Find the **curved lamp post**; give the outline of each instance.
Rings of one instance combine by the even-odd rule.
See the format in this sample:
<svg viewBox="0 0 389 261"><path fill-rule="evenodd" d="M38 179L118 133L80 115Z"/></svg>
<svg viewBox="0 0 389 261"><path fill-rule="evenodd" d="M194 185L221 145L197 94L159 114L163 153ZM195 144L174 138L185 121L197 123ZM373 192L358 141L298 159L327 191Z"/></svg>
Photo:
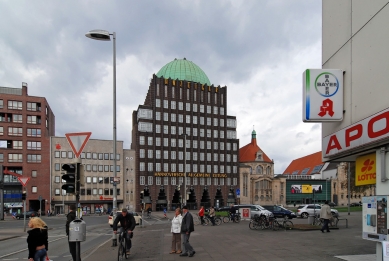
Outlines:
<svg viewBox="0 0 389 261"><path fill-rule="evenodd" d="M113 193L113 207L112 211L115 219L116 216L117 208L117 190L116 186L117 168L116 170L117 162L116 145L117 141L116 134L116 81L116 34L114 31L112 34L104 30L91 30L84 35L87 37L96 40L106 41L110 41L112 35L113 41L113 170L114 174L113 185L114 186ZM116 237L114 233L113 245L116 246Z"/></svg>

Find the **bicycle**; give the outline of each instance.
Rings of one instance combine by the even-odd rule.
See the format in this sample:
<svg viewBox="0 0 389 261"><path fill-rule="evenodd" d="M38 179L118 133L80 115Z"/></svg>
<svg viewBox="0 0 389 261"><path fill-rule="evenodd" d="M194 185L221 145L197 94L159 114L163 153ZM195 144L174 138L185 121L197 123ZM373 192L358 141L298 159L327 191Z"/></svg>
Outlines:
<svg viewBox="0 0 389 261"><path fill-rule="evenodd" d="M207 226L209 224L210 220L204 216L203 218L203 222L202 223L201 218L197 213L196 216L194 218L194 224L197 225L201 224Z"/></svg>
<svg viewBox="0 0 389 261"><path fill-rule="evenodd" d="M223 223L227 223L231 221L233 221L235 223L239 223L241 219L240 213L233 214L233 218L232 216L229 212L228 216L223 217Z"/></svg>
<svg viewBox="0 0 389 261"><path fill-rule="evenodd" d="M125 259L128 259L127 250L127 239L126 234L128 233L126 228L124 230L120 232L119 237L118 254L118 261L120 261L124 260L123 257L125 257Z"/></svg>
<svg viewBox="0 0 389 261"><path fill-rule="evenodd" d="M214 222L216 226L218 226L222 223L222 219L218 216L214 216ZM204 223L205 222L209 224L210 223L212 223L211 218L209 215L205 215L204 218ZM205 221L206 220L207 218L207 221Z"/></svg>
<svg viewBox="0 0 389 261"><path fill-rule="evenodd" d="M268 220L266 216L262 215L255 214L253 218L251 219L249 224L249 228L253 230L262 229L268 228L270 226L270 222Z"/></svg>
<svg viewBox="0 0 389 261"><path fill-rule="evenodd" d="M276 218L274 218L274 221L273 219L272 224L273 230L277 230L282 229L289 230L293 228L293 223L290 221L286 219L282 219L284 220L281 222Z"/></svg>

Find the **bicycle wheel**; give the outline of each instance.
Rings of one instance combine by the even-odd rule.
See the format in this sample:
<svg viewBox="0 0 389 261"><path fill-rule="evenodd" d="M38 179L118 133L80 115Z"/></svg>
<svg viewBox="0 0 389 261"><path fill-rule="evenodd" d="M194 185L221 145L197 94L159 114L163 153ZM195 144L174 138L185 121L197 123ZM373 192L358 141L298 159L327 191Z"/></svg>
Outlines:
<svg viewBox="0 0 389 261"><path fill-rule="evenodd" d="M123 261L123 258L125 254L125 251L124 246L122 242L120 242L118 248L118 261Z"/></svg>
<svg viewBox="0 0 389 261"><path fill-rule="evenodd" d="M223 216L223 223L228 223L230 220L229 216L225 216L224 218Z"/></svg>
<svg viewBox="0 0 389 261"><path fill-rule="evenodd" d="M217 217L215 217L214 222L215 220L215 225L219 226L219 224L220 226L222 222L221 218Z"/></svg>
<svg viewBox="0 0 389 261"><path fill-rule="evenodd" d="M201 225L206 226L209 224L210 220L206 217L204 217L203 220L203 224Z"/></svg>
<svg viewBox="0 0 389 261"><path fill-rule="evenodd" d="M273 223L273 230L275 231L279 230L280 226L281 225L277 222L279 221L274 220Z"/></svg>
<svg viewBox="0 0 389 261"><path fill-rule="evenodd" d="M289 230L293 228L293 223L290 221L288 220L283 222L283 227L287 230Z"/></svg>
<svg viewBox="0 0 389 261"><path fill-rule="evenodd" d="M256 221L252 220L251 220L249 224L249 228L253 230L256 230L258 227L258 223Z"/></svg>
<svg viewBox="0 0 389 261"><path fill-rule="evenodd" d="M238 215L237 214L234 218L234 221L235 223L239 223L241 221L241 217Z"/></svg>

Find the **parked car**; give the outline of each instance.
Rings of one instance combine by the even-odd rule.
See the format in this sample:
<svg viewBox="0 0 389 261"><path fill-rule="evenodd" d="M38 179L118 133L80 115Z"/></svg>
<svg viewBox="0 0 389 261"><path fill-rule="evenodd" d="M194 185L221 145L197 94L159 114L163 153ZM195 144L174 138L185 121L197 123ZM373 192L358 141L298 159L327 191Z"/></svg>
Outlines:
<svg viewBox="0 0 389 261"><path fill-rule="evenodd" d="M318 214L319 214L321 209L321 205L317 204L306 204L308 205L303 205L298 207L297 212L297 216L302 218L306 218L311 215ZM331 207L331 213L334 215L338 215L338 211L336 209L332 209Z"/></svg>
<svg viewBox="0 0 389 261"><path fill-rule="evenodd" d="M295 213L283 207L274 205L263 205L261 206L273 213L273 215L277 218L287 218L292 219L297 217Z"/></svg>
<svg viewBox="0 0 389 261"><path fill-rule="evenodd" d="M38 212L34 211L27 211L26 214L26 218L35 217L39 217L39 216ZM20 214L16 214L15 217L15 218L19 220L20 219L24 219L24 213L18 213Z"/></svg>
<svg viewBox="0 0 389 261"><path fill-rule="evenodd" d="M353 202L355 203L350 203L350 207L362 206L362 204L357 202Z"/></svg>
<svg viewBox="0 0 389 261"><path fill-rule="evenodd" d="M273 216L273 213L259 205L246 204L244 205L234 205L234 206L240 213L242 212L241 208L250 208L250 215L252 219L256 214L258 215Z"/></svg>
<svg viewBox="0 0 389 261"><path fill-rule="evenodd" d="M331 201L328 205L331 207L333 207L337 206L336 203L332 202Z"/></svg>
<svg viewBox="0 0 389 261"><path fill-rule="evenodd" d="M231 207L229 206L224 206L226 207L221 207L215 210L219 212L225 211L226 212L228 212L229 211ZM209 212L209 209L208 210Z"/></svg>
<svg viewBox="0 0 389 261"><path fill-rule="evenodd" d="M140 215L135 212L129 212L132 213L135 219L136 223L136 225L139 225L142 218ZM112 226L113 228L113 213L112 211L108 217L108 222L111 228ZM122 211L117 211L117 214L120 214L121 212ZM118 226L120 226L120 222L119 221Z"/></svg>

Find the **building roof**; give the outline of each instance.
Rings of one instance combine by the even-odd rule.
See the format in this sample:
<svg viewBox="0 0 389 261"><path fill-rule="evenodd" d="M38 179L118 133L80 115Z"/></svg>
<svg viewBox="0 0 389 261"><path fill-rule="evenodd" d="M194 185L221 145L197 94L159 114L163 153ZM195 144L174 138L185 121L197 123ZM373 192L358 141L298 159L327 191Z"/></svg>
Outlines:
<svg viewBox="0 0 389 261"><path fill-rule="evenodd" d="M320 173L321 170L324 164L322 161L322 152L320 151L315 153L293 160L283 173L283 174L292 175L299 175L297 174L304 175L309 175L313 174Z"/></svg>
<svg viewBox="0 0 389 261"><path fill-rule="evenodd" d="M273 162L257 144L256 139L256 134L255 130L253 130L251 143L250 143L239 149L239 161L240 163L245 162L250 162L257 161L268 162L272 163ZM259 150L262 154L262 160L258 160L257 157L257 153Z"/></svg>
<svg viewBox="0 0 389 261"><path fill-rule="evenodd" d="M160 69L156 75L159 77L163 77L166 79L170 78L200 83L203 84L211 85L209 80L207 76L201 68L191 61L185 59L175 59L164 66Z"/></svg>

